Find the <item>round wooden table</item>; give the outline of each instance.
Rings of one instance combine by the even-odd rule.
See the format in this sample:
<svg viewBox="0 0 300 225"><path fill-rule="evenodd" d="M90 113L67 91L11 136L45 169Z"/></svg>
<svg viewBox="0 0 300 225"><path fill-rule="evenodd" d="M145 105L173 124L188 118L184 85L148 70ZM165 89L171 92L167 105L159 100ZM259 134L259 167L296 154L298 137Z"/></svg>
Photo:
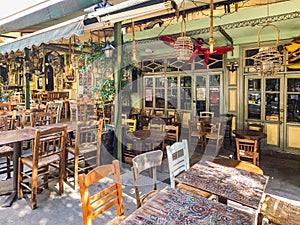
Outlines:
<svg viewBox="0 0 300 225"><path fill-rule="evenodd" d="M160 146L163 142L166 135L166 132L161 131L157 130L139 130L132 132L128 132L126 136L129 141L133 143L133 144L132 148L137 151L142 152L154 150L157 146Z"/></svg>
<svg viewBox="0 0 300 225"><path fill-rule="evenodd" d="M267 136L267 134L259 131L250 130L246 130L238 129L237 130L233 130L233 132L236 136L236 137L245 139L258 140L258 141L263 138L266 138Z"/></svg>

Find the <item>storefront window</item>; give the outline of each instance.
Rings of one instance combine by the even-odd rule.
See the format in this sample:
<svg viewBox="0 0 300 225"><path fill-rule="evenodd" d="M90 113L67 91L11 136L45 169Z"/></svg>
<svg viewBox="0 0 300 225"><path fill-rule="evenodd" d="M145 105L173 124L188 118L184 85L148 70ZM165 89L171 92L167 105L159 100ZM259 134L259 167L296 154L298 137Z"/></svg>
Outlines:
<svg viewBox="0 0 300 225"><path fill-rule="evenodd" d="M266 120L277 121L279 121L279 111L280 105L279 107L280 99L280 79L270 78L272 79L266 79L266 98L265 96L266 102Z"/></svg>
<svg viewBox="0 0 300 225"><path fill-rule="evenodd" d="M287 105L287 122L300 122L300 112L299 114L300 108L300 79L298 78L289 78L288 81L288 86Z"/></svg>
<svg viewBox="0 0 300 225"><path fill-rule="evenodd" d="M260 119L261 117L261 79L249 79L248 82L248 119Z"/></svg>

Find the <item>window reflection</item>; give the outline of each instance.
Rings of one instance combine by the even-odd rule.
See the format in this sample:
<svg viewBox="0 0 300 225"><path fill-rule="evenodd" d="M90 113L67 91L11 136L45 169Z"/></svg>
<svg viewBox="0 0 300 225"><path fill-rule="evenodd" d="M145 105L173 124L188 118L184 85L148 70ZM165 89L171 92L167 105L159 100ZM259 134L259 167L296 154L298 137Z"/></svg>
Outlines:
<svg viewBox="0 0 300 225"><path fill-rule="evenodd" d="M288 86L287 105L287 122L300 122L300 112L299 114L300 108L300 78L290 78L286 81L288 82Z"/></svg>

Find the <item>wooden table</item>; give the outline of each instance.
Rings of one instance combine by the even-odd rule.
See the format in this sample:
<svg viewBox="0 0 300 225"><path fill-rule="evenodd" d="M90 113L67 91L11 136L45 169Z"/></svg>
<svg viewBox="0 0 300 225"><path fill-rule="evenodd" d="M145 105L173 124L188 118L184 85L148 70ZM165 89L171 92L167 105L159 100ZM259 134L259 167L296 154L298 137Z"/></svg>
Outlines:
<svg viewBox="0 0 300 225"><path fill-rule="evenodd" d="M189 169L178 176L175 180L177 182L186 184L191 186L217 195L223 198L245 205L254 209L258 209L260 202L268 181L268 177L263 175L230 167L221 165L213 162L207 161L200 161L195 164Z"/></svg>
<svg viewBox="0 0 300 225"><path fill-rule="evenodd" d="M68 121L68 122L37 127L27 127L23 129L15 130L1 131L0 134L0 145L14 144L13 165L13 190L11 194L6 200L2 206L7 207L11 206L11 205L15 198L17 194L18 172L18 160L21 155L21 150L22 142L24 141L28 141L34 139L36 129L41 129L41 130L46 128L64 125L66 124L68 127L68 132L75 130L76 126L76 122L72 122Z"/></svg>
<svg viewBox="0 0 300 225"><path fill-rule="evenodd" d="M195 196L169 187L166 187L151 199L149 200L138 209L126 218L121 224L126 225L163 224L254 224L254 216L249 214L227 206L221 203L215 202L199 196Z"/></svg>
<svg viewBox="0 0 300 225"><path fill-rule="evenodd" d="M160 145L164 140L165 135L166 137L166 132L161 131L157 130L138 130L136 131L127 133L126 138L133 143L133 144L132 148L136 151L141 152L139 153L152 150L156 147Z"/></svg>
<svg viewBox="0 0 300 225"><path fill-rule="evenodd" d="M237 130L233 130L233 133L237 136L235 137L246 139L256 140L260 141L262 138L266 138L267 136L267 134L259 131L250 130L246 130L238 129Z"/></svg>

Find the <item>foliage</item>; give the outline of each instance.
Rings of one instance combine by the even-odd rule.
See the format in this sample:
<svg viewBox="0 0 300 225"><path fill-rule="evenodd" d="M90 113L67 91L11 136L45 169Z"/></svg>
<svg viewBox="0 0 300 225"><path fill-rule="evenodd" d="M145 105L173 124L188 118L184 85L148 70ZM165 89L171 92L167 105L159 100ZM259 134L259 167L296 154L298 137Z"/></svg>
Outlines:
<svg viewBox="0 0 300 225"><path fill-rule="evenodd" d="M90 41L86 42L84 42L78 45L77 50L79 50L82 52L78 57L78 59L84 61L84 64L81 70L82 73L86 71L89 66L93 64L96 60L100 60L101 64L102 67L105 66L105 57L103 51L104 46L105 48L105 44L104 42L98 43ZM103 70L107 69L106 68L102 68L102 71Z"/></svg>

